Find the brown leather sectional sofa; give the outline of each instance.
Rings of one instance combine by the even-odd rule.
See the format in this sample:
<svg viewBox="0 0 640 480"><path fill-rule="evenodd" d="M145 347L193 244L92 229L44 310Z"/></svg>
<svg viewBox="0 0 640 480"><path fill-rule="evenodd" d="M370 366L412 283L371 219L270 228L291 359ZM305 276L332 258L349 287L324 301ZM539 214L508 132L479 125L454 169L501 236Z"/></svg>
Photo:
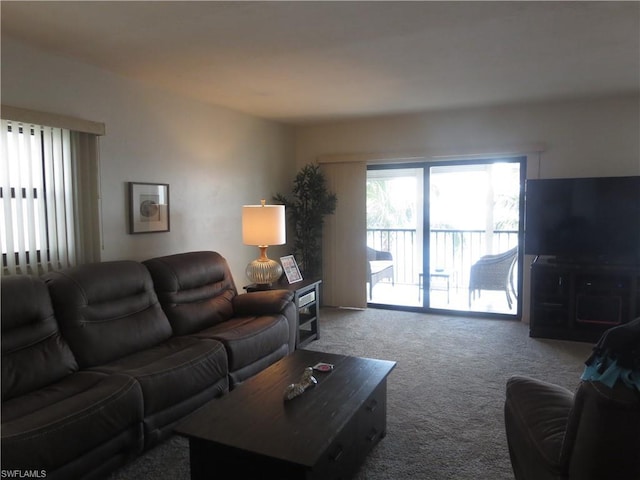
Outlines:
<svg viewBox="0 0 640 480"><path fill-rule="evenodd" d="M145 262L119 261L90 264L41 276L3 276L1 286L2 369L1 470L46 474L47 479L100 478L170 435L176 423L209 400L223 394L295 349L296 316L291 291L279 290L239 294L225 259L216 252L193 252L151 259Z"/></svg>

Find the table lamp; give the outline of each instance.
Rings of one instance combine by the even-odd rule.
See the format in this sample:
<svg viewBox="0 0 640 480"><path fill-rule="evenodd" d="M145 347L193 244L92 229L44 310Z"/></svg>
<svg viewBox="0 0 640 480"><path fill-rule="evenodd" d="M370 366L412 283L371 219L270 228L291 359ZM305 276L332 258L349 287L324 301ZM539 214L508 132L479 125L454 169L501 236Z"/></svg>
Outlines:
<svg viewBox="0 0 640 480"><path fill-rule="evenodd" d="M249 263L246 269L246 274L249 279L260 286L266 287L279 279L283 272L281 265L276 261L269 259L266 252L269 245L281 245L286 243L286 233L285 210L284 205L266 205L265 200L261 200L261 205L244 205L242 213L242 225L243 243L247 245L256 245L260 250L260 257Z"/></svg>

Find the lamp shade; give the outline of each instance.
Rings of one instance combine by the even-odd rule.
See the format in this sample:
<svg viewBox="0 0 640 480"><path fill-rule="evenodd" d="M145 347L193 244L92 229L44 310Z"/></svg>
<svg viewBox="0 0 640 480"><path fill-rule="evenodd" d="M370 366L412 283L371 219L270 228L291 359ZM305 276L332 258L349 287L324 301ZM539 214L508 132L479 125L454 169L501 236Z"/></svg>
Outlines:
<svg viewBox="0 0 640 480"><path fill-rule="evenodd" d="M265 205L263 200L263 205L247 205L243 206L242 221L242 227L243 243L247 245L263 246L276 245L281 245L286 243L286 232L285 209L284 205Z"/></svg>

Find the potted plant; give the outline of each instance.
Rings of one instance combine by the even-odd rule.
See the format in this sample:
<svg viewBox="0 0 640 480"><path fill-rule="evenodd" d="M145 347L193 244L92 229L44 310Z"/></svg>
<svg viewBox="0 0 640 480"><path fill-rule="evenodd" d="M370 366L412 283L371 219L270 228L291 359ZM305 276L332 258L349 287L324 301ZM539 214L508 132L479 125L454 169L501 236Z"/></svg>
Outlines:
<svg viewBox="0 0 640 480"><path fill-rule="evenodd" d="M325 215L331 214L335 211L337 200L336 195L328 191L325 178L317 164L308 164L299 171L295 178L291 196L277 194L273 197L276 202L284 204L290 221L294 229L294 239L293 254L298 260L300 269L306 278L320 278L322 270L322 233Z"/></svg>

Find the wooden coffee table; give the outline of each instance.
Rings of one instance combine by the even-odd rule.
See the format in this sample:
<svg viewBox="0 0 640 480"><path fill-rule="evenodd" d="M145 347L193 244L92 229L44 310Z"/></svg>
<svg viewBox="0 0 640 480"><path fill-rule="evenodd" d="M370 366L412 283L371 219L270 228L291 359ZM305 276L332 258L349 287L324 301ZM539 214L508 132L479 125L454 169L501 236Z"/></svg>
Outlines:
<svg viewBox="0 0 640 480"><path fill-rule="evenodd" d="M191 479L214 478L224 471L231 471L236 478L314 479L347 478L353 475L369 452L386 433L386 379L397 363L390 361L355 357L301 350L297 350L245 382L223 397L210 401L182 422L175 431L189 439L191 471ZM335 364L334 370L327 373L313 372L318 384L292 400L284 401L284 392L288 385L299 381L305 367L314 365L319 362Z"/></svg>

